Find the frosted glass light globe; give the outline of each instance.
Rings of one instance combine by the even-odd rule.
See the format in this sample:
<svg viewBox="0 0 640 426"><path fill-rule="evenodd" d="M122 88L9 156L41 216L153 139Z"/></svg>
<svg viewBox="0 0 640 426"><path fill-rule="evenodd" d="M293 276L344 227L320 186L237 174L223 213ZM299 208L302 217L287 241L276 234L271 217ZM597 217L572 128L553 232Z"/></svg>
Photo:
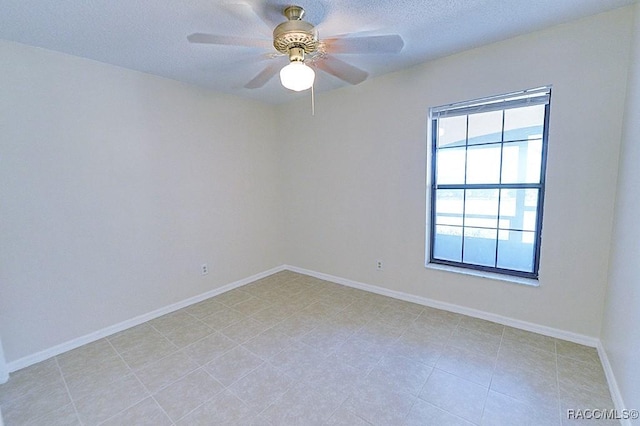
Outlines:
<svg viewBox="0 0 640 426"><path fill-rule="evenodd" d="M306 90L312 87L315 77L315 72L301 61L292 61L291 63L281 69L280 74L281 83L286 88L295 91L301 91Z"/></svg>

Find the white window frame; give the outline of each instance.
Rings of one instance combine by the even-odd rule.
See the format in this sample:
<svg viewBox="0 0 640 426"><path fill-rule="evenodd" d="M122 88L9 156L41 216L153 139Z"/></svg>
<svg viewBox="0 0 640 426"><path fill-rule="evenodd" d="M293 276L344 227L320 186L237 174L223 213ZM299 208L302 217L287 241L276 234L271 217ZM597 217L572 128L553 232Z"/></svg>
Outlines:
<svg viewBox="0 0 640 426"><path fill-rule="evenodd" d="M498 276L509 276L537 280L539 275L542 232L549 124L551 89L551 85L543 87L463 102L451 104L430 108L429 113L430 132L429 145L431 156L427 202L427 215L426 266L440 269L452 267L456 269L462 268L470 273L476 273ZM533 266L531 272L497 267L497 255L494 266L481 265L464 262L464 243L462 249L460 262L436 258L434 254L434 248L436 220L436 195L438 189L521 189L534 188L538 190L537 217L534 237L533 260ZM442 185L437 182L437 166L438 150L443 148L438 148L438 120L441 118L474 114L479 113L532 106L535 105L545 105L543 126L540 179L539 183L513 184L467 184L465 179L465 184L447 185ZM502 142L494 142L501 145L501 167L504 144L509 142L504 140L504 123L502 133ZM468 135L465 144L465 162L468 145ZM496 237L499 227L496 222ZM464 217L462 231L464 236ZM496 241L496 250L499 245Z"/></svg>

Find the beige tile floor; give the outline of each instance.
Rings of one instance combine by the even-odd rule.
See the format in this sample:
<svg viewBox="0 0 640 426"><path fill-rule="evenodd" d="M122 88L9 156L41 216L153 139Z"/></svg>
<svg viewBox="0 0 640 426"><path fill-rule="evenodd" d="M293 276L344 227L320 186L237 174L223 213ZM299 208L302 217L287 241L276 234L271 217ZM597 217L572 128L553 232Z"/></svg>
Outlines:
<svg viewBox="0 0 640 426"><path fill-rule="evenodd" d="M0 404L6 425L231 425L561 425L567 423L566 409L614 408L596 350L583 346L473 318L405 302L284 271L13 373L7 383L0 386ZM584 424L598 425L593 419Z"/></svg>

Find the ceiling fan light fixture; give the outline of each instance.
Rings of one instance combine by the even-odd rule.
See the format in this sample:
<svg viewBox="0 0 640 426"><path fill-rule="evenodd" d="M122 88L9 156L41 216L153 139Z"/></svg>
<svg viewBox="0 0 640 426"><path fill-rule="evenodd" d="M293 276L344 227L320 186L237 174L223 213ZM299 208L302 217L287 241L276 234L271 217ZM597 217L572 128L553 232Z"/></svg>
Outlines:
<svg viewBox="0 0 640 426"><path fill-rule="evenodd" d="M315 79L315 71L301 61L293 61L281 69L280 74L281 83L286 88L295 91L303 91L312 87Z"/></svg>

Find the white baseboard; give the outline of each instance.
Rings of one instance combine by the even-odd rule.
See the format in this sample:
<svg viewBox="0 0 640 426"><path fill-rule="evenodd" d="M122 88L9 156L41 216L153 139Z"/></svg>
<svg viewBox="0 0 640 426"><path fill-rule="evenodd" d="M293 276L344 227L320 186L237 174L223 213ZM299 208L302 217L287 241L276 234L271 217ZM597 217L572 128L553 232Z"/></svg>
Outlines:
<svg viewBox="0 0 640 426"><path fill-rule="evenodd" d="M288 270L343 285L402 300L495 322L516 328L597 348L608 382L616 408L619 411L624 409L624 404L613 372L606 353L600 340L596 338L550 327L540 325L470 308L405 293L289 265L282 265L271 269L231 283L215 289L105 328L11 362L6 364L2 355L2 347L0 341L0 383L5 382L9 377L9 372L13 372L116 333L138 325L161 316L250 283L283 270ZM623 426L631 426L630 421L623 421Z"/></svg>
<svg viewBox="0 0 640 426"><path fill-rule="evenodd" d="M626 407L619 388L611 365L605 349L600 340L597 346L598 353L605 373L605 374L616 410L620 413L624 411ZM621 425L624 426L632 426L631 419L620 419Z"/></svg>
<svg viewBox="0 0 640 426"><path fill-rule="evenodd" d="M598 347L600 342L597 338L554 328L524 321L470 308L427 298L351 280L293 266L285 265L285 269L339 284L406 301L416 303L421 305L449 311L477 318L486 320L551 337L557 338L592 347Z"/></svg>
<svg viewBox="0 0 640 426"><path fill-rule="evenodd" d="M9 377L9 368L5 360L4 355L1 338L0 341L0 384L6 383L8 381ZM2 422L1 415L0 416L0 426L2 426Z"/></svg>
<svg viewBox="0 0 640 426"><path fill-rule="evenodd" d="M13 372L79 347L116 333L141 324L148 321L220 294L242 286L280 271L284 270L285 266L279 266L274 268L228 284L204 293L161 308L91 333L19 359L8 363L8 372Z"/></svg>
<svg viewBox="0 0 640 426"><path fill-rule="evenodd" d="M402 300L466 315L495 322L516 328L596 348L598 352L616 410L620 413L626 409L619 387L605 350L600 339L563 330L536 324L474 309L392 290L343 278L330 275L293 266L286 265L285 269L339 284ZM621 426L631 426L631 420L621 419Z"/></svg>

